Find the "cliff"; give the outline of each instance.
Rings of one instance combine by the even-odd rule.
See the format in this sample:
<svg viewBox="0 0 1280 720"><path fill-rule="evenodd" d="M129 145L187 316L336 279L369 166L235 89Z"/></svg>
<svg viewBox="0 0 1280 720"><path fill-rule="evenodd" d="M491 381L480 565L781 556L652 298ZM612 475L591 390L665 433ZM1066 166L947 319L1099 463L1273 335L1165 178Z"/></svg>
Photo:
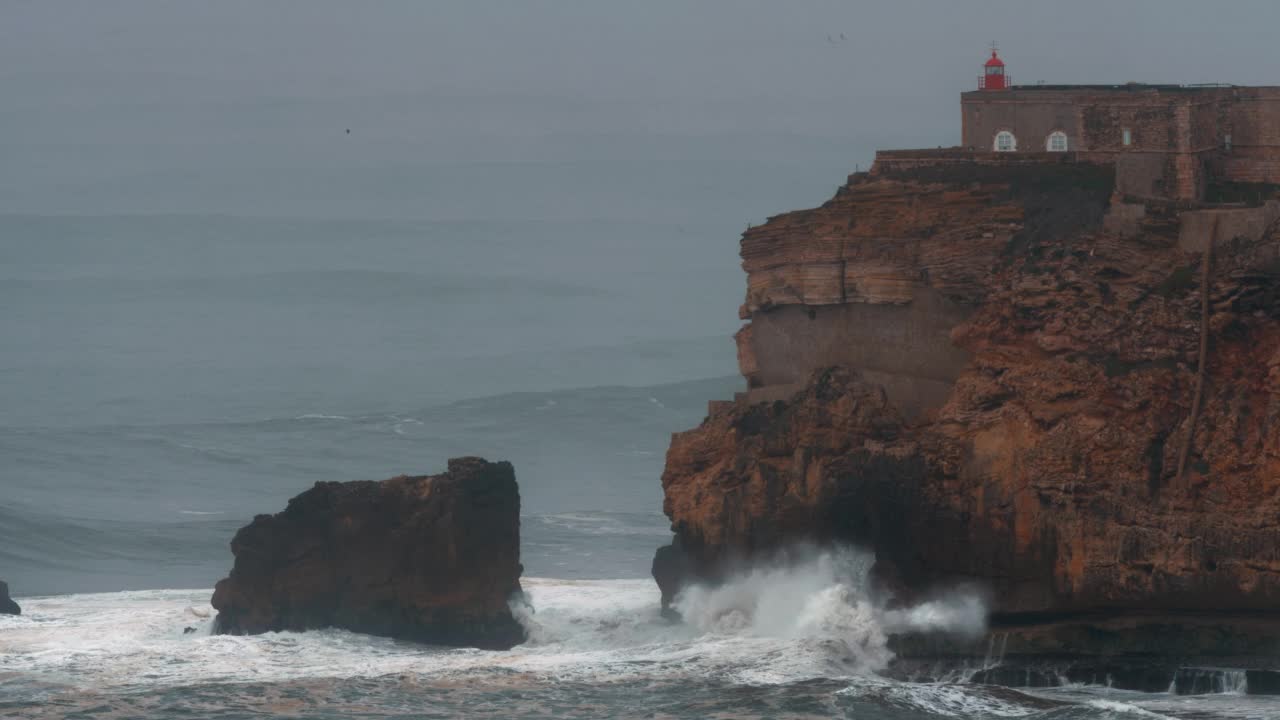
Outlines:
<svg viewBox="0 0 1280 720"><path fill-rule="evenodd" d="M661 481L676 540L655 557L654 571L666 605L685 582L716 579L728 563L799 539L852 542L875 550L877 579L904 601L956 583L977 583L991 590L993 627L1016 629L1007 649L1032 654L1164 652L1160 635L1195 621L1218 629L1187 634L1176 652L1213 655L1280 651L1280 203L1215 208L1129 202L1115 191L1110 168L1069 164L973 164L859 173L820 208L784 214L744 233L740 250L748 286L738 341L740 366L749 388L733 402L715 402L701 427L674 435ZM906 641L901 647L922 654L943 650Z"/></svg>
<svg viewBox="0 0 1280 720"><path fill-rule="evenodd" d="M229 577L217 583L211 604L219 611L215 627L219 633L242 634L332 627L429 643L506 649L525 639L507 604L519 592L519 493L510 463L490 463L478 458L450 459L447 472L437 476L399 477L380 482L322 482L292 499L282 513L258 516L238 532L230 545L236 561Z"/></svg>

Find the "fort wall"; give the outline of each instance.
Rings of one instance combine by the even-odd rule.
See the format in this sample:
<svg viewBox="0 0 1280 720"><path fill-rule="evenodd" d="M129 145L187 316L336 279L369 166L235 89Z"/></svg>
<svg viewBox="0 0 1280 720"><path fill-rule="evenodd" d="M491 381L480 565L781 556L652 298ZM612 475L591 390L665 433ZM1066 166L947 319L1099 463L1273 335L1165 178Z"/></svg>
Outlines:
<svg viewBox="0 0 1280 720"><path fill-rule="evenodd" d="M1280 88L1272 87L1240 88L1238 100L1231 105L1227 114L1232 137L1230 150L1215 164L1216 173L1226 181L1253 183L1280 183Z"/></svg>
<svg viewBox="0 0 1280 720"><path fill-rule="evenodd" d="M1068 150L1077 154L1070 161L1116 165L1118 190L1136 197L1193 201L1203 199L1212 182L1253 183L1280 183L1280 87L1201 87L1129 85L1125 86L1067 86L1014 88L1003 92L968 92L962 94L962 146L954 150L1004 155L1046 155L1049 134L1058 130L1067 134ZM1018 142L1014 153L994 153L995 135L1004 129L1014 134ZM905 169L910 160L902 155L888 161L884 166ZM934 157L933 163L960 162L956 157Z"/></svg>

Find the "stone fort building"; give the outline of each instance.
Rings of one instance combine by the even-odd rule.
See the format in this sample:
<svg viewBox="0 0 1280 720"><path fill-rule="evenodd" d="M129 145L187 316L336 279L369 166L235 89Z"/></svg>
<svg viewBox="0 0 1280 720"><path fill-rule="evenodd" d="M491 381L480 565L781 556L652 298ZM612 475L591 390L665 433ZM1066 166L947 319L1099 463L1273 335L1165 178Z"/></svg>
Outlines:
<svg viewBox="0 0 1280 720"><path fill-rule="evenodd" d="M961 146L939 151L890 151L877 154L877 167L904 167L955 161L998 162L1069 161L1114 164L1118 192L1136 198L1200 201L1216 186L1227 184L1280 184L1280 87L1219 85L1014 85L995 49L983 68L978 90L961 93Z"/></svg>

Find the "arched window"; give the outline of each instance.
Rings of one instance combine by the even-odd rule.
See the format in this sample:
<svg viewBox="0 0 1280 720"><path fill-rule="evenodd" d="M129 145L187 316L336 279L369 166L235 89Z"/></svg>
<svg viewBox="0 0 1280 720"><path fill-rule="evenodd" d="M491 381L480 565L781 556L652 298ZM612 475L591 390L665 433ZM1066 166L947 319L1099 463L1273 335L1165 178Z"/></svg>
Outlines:
<svg viewBox="0 0 1280 720"><path fill-rule="evenodd" d="M1053 131L1048 137L1046 143L1046 150L1049 152L1066 152L1068 149L1068 143L1067 136L1064 132L1058 131Z"/></svg>
<svg viewBox="0 0 1280 720"><path fill-rule="evenodd" d="M997 152L1011 152L1016 151L1016 139L1012 132L1006 131L1001 131L996 134L994 144L994 150Z"/></svg>

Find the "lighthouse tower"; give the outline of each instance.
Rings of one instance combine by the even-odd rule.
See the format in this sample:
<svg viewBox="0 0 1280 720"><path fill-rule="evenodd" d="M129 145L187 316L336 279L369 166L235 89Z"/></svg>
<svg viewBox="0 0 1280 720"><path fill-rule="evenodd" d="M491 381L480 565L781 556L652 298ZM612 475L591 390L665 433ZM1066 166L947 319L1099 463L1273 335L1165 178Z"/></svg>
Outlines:
<svg viewBox="0 0 1280 720"><path fill-rule="evenodd" d="M1011 84L1010 80L1006 75L1005 64L998 56L993 42L990 59L984 64L983 73L979 79L979 89L985 91L997 91L1007 89Z"/></svg>

